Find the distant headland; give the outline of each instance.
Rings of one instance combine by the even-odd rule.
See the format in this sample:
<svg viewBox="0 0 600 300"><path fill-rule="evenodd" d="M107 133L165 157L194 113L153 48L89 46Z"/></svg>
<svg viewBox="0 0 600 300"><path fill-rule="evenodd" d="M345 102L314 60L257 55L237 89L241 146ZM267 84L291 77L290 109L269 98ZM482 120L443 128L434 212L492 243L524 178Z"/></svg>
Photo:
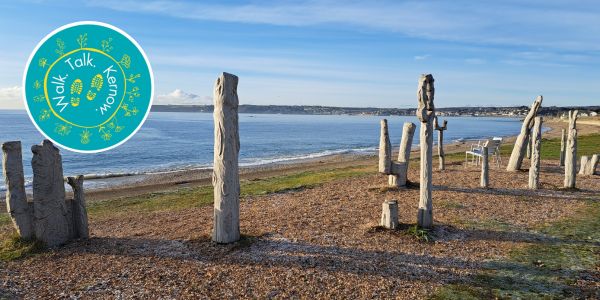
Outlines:
<svg viewBox="0 0 600 300"><path fill-rule="evenodd" d="M415 115L416 108L383 108L367 107L363 108L351 107L316 106L272 105L250 105L247 104L239 106L239 113L260 114L285 114L308 115L364 115L387 116L400 116ZM503 116L510 117L526 115L529 110L529 106L514 106L510 107L456 107L436 108L436 114L440 116ZM600 106L577 106L561 107L552 106L540 108L539 115L560 117L570 110L578 109L581 116L595 116L600 114ZM213 111L213 105L153 105L152 111L161 112L205 112L209 113Z"/></svg>

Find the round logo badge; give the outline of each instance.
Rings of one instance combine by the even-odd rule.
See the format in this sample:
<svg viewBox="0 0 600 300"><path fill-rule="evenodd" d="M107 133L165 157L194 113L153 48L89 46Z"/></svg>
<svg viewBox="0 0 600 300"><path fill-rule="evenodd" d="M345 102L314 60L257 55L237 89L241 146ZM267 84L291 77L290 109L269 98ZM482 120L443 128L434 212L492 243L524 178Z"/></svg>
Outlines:
<svg viewBox="0 0 600 300"><path fill-rule="evenodd" d="M72 23L61 27L46 36L37 46L31 55L27 64L23 81L23 89L25 105L31 119L41 133L56 144L71 151L89 153L99 152L111 149L123 143L135 134L143 124L150 110L153 97L153 74L145 53L136 41L125 32L108 24L88 21Z"/></svg>

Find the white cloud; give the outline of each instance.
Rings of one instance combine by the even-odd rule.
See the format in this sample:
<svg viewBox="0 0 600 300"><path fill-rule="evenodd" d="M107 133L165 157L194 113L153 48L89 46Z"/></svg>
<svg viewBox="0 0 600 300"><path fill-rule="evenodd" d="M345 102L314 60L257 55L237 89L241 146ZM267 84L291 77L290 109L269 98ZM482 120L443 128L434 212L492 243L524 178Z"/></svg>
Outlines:
<svg viewBox="0 0 600 300"><path fill-rule="evenodd" d="M208 96L201 96L190 93L185 92L179 89L175 89L173 92L156 96L154 104L165 105L169 104L174 105L207 105L212 104L212 97Z"/></svg>
<svg viewBox="0 0 600 300"><path fill-rule="evenodd" d="M19 86L13 86L15 87L0 88L0 109L24 109L23 103L22 96L22 88Z"/></svg>
<svg viewBox="0 0 600 300"><path fill-rule="evenodd" d="M414 56L414 60L418 60L416 61L428 59L431 55L427 54L423 55L420 55Z"/></svg>

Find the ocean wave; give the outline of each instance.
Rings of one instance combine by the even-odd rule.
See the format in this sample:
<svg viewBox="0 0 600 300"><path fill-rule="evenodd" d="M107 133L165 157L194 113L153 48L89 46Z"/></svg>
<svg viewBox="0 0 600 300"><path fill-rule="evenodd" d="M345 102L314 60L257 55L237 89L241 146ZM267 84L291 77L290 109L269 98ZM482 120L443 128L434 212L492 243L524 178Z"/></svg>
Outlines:
<svg viewBox="0 0 600 300"><path fill-rule="evenodd" d="M239 163L241 164L239 165L245 167L250 166L255 166L266 165L276 163L282 163L294 161L305 160L324 157L328 156L346 154L357 154L361 155L375 153L378 147L369 147L367 148L341 149L339 150L328 150L312 153L300 155L268 158L258 158L248 161Z"/></svg>
<svg viewBox="0 0 600 300"><path fill-rule="evenodd" d="M353 154L362 155L375 153L377 149L376 147L369 147L367 148L356 148L350 149L328 150L312 153L290 156L284 156L268 158L255 158L240 162L240 167L250 167L257 166L280 163L285 163L318 158L335 155L348 154ZM105 179L128 176L145 175L156 175L165 174L182 171L197 170L208 170L212 169L212 164L210 165L190 165L160 168L152 170L139 171L135 172L122 172L112 173L92 174L84 175L84 178L89 180L100 179Z"/></svg>

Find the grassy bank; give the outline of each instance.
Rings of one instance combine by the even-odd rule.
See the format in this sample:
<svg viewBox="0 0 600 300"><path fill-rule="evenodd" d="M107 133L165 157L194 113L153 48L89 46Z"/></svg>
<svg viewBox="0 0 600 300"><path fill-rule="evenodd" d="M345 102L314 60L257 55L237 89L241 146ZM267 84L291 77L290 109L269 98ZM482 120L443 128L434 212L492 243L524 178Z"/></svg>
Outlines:
<svg viewBox="0 0 600 300"><path fill-rule="evenodd" d="M600 153L600 134L591 134L593 135L580 136L577 140L577 151L578 161L581 156L586 155L591 156L591 155ZM546 139L542 138L541 155L541 159L547 160L551 159L554 160L558 160L560 157L560 150L561 142L560 138ZM501 148L501 155L510 155L513 149L513 145L503 145Z"/></svg>
<svg viewBox="0 0 600 300"><path fill-rule="evenodd" d="M577 217L561 220L540 228L535 232L529 234L539 235L534 241L523 247L513 249L506 260L498 260L485 263L484 268L460 284L454 284L448 285L437 291L431 298L436 299L534 299L579 298L595 298L600 296L599 290L583 289L577 288L577 280L590 280L597 275L597 269L600 265L600 204L596 202L589 202L586 208L578 212ZM495 229L500 232L506 229L501 226ZM489 229L490 223L484 226Z"/></svg>
<svg viewBox="0 0 600 300"><path fill-rule="evenodd" d="M148 194L140 196L120 198L103 201L93 202L88 205L88 212L91 218L113 217L114 214L135 212L136 213L145 213L166 210L175 210L196 207L200 207L212 204L213 198L213 186L201 186L190 188L184 188L174 191ZM242 201L244 197L255 196L313 187L326 182L368 174L375 172L375 166L359 166L344 168L302 172L274 177L251 180L242 180L240 189Z"/></svg>

